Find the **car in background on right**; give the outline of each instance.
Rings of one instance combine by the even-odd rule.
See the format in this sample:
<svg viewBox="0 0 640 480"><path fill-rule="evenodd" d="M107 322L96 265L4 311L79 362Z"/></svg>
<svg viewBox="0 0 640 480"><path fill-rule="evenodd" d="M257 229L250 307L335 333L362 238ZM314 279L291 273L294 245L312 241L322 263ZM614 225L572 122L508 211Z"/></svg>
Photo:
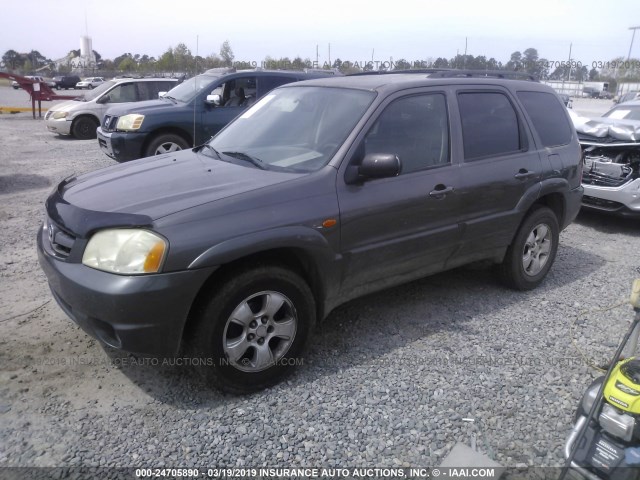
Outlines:
<svg viewBox="0 0 640 480"><path fill-rule="evenodd" d="M587 118L571 115L583 153L583 175L582 182L584 189L582 203L583 209L599 211L618 216L640 218L640 100L618 104L601 117Z"/></svg>
<svg viewBox="0 0 640 480"><path fill-rule="evenodd" d="M636 100L640 98L640 92L636 91L630 91L623 94L619 97L614 97L613 101L617 104L624 103L631 101Z"/></svg>

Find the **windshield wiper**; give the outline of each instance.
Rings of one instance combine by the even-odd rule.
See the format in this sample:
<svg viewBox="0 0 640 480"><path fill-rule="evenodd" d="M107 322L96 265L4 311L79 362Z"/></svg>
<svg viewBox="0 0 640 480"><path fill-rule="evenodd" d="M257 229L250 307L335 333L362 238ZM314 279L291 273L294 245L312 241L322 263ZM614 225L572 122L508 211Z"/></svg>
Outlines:
<svg viewBox="0 0 640 480"><path fill-rule="evenodd" d="M257 158L247 154L243 152L235 151L229 152L221 152L225 155L229 156L250 162L250 163L259 168L264 170L268 168L264 163L264 162Z"/></svg>
<svg viewBox="0 0 640 480"><path fill-rule="evenodd" d="M222 159L219 152L213 147L210 145L206 143L200 146L200 151L202 151L202 149L206 148L212 151L217 157L217 158L221 160Z"/></svg>
<svg viewBox="0 0 640 480"><path fill-rule="evenodd" d="M174 102L175 103L177 103L177 99L174 98L174 97L167 95L165 95L160 98L165 98L170 100Z"/></svg>

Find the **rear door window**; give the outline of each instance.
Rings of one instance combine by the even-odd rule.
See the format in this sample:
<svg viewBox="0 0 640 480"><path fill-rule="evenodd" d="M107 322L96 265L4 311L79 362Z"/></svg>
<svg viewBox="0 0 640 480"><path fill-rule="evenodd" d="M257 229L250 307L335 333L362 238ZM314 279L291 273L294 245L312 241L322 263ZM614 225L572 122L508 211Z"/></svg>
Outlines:
<svg viewBox="0 0 640 480"><path fill-rule="evenodd" d="M572 128L568 121L564 106L560 102L554 94L542 92L520 91L517 94L539 135L542 142L543 146L548 147L558 146L567 144L571 141L572 135Z"/></svg>
<svg viewBox="0 0 640 480"><path fill-rule="evenodd" d="M461 118L465 161L472 161L491 156L498 156L517 152L522 149L518 119L515 109L506 95L498 92L459 92L458 97L458 104Z"/></svg>

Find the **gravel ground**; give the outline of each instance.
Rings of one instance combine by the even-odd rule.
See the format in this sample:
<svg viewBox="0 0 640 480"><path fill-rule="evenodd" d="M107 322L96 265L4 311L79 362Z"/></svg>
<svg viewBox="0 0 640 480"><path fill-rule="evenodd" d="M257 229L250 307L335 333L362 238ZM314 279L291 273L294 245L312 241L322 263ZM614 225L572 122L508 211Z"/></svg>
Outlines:
<svg viewBox="0 0 640 480"><path fill-rule="evenodd" d="M61 178L114 163L99 151L96 141L77 141L48 134L42 122L23 115L0 115L0 401L0 466L181 466L254 467L437 466L457 442L478 444L479 450L506 466L557 466L562 464L562 449L578 399L596 373L587 363L603 364L612 354L633 314L625 304L632 280L640 275L640 223L584 214L562 234L558 258L545 284L531 293L512 292L499 286L487 268L472 265L354 301L335 310L314 334L307 357L290 380L264 392L241 397L218 394L176 365L137 365L135 358L103 348L73 324L52 300L36 259L35 234L43 217L43 201Z"/></svg>

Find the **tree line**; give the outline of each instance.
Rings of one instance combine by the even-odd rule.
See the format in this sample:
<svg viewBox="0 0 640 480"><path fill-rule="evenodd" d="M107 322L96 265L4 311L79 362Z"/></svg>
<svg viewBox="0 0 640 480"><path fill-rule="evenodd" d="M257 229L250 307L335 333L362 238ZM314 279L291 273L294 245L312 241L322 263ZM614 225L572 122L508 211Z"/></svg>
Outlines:
<svg viewBox="0 0 640 480"><path fill-rule="evenodd" d="M537 49L533 48L513 52L506 63L480 55L476 56L458 54L452 58L439 57L411 62L403 58L393 61L342 61L339 57L330 63L326 62L320 63L312 61L310 58L266 57L260 63L235 60L235 56L229 41L225 40L220 47L219 52L204 56L194 55L183 42L174 47L170 47L158 58L144 54L124 53L112 59L105 59L95 50L96 63L94 71L115 72L131 75L147 75L161 73L177 73L191 76L211 68L223 67L250 68L259 66L264 68L291 69L316 68L334 69L346 74L377 70L407 70L419 68L452 68L459 69L519 71L533 75L543 80L588 81L613 81L622 78L628 81L640 81L640 60L633 59L627 62L620 58L594 65L583 65L579 62L572 61L562 62L551 62L539 56ZM68 63L55 67L54 62L36 50L26 53L19 53L14 50L9 50L1 57L4 69L25 74L32 74L39 68L52 65L55 73L68 73L71 69L70 60L80 55L80 50L72 50L67 54Z"/></svg>

